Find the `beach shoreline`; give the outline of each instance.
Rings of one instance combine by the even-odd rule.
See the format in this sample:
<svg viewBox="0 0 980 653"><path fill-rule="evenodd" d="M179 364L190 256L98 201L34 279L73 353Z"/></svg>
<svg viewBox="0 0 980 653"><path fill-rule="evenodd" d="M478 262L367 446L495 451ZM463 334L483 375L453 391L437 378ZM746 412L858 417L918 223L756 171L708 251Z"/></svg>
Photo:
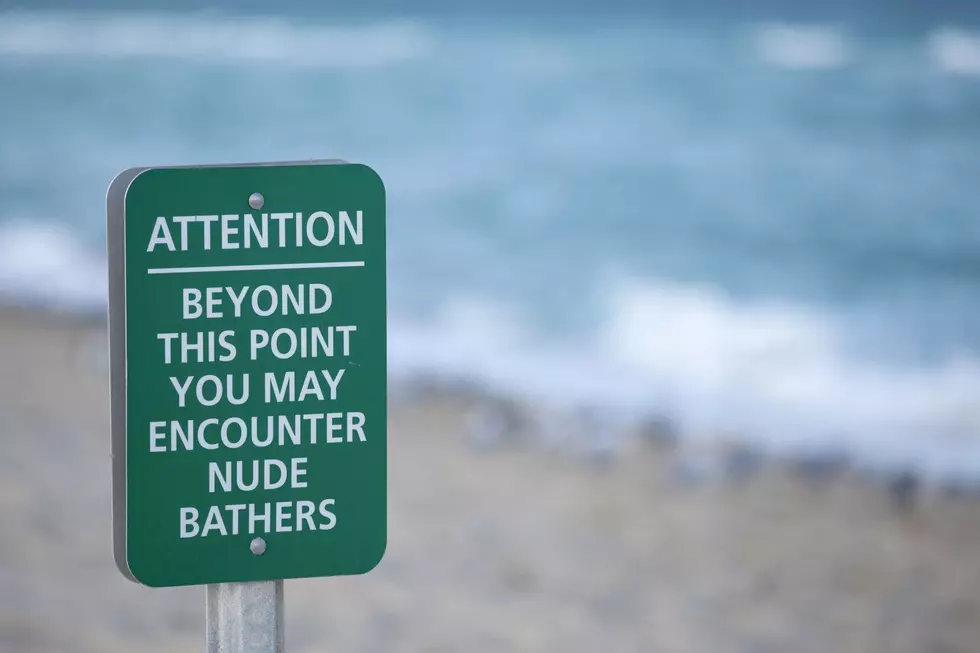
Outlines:
<svg viewBox="0 0 980 653"><path fill-rule="evenodd" d="M385 560L368 576L287 582L287 639L290 650L521 651L748 651L972 651L980 637L980 501L937 493L903 506L881 480L840 463L820 466L761 460L736 447L719 457L690 449L663 425L608 447L577 447L486 423L507 401L480 394L479 389L432 381L399 386L392 391L389 415L389 543ZM203 588L147 589L124 580L111 562L107 344L104 320L4 308L0 313L0 434L5 444L0 476L0 651L197 651L203 643Z"/></svg>

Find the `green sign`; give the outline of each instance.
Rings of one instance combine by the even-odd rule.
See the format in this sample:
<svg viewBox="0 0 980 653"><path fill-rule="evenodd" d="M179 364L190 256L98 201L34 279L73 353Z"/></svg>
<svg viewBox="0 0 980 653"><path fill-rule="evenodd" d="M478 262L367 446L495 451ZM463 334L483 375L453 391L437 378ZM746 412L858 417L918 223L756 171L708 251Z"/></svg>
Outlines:
<svg viewBox="0 0 980 653"><path fill-rule="evenodd" d="M325 162L129 169L115 179L107 192L110 293L110 330L114 548L117 565L128 578L155 587L357 574L371 570L382 558L386 544L386 194L379 176L365 165Z"/></svg>

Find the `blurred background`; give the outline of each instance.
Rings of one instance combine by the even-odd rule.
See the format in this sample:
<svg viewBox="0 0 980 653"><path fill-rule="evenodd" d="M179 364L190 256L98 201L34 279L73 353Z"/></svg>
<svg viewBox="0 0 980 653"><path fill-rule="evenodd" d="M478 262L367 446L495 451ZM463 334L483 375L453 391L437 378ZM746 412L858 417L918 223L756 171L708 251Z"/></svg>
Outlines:
<svg viewBox="0 0 980 653"><path fill-rule="evenodd" d="M113 568L110 552L106 350L105 190L116 172L131 166L337 158L366 163L379 171L388 189L391 535L386 560L368 577L287 583L287 644L295 651L907 651L940 653L980 649L980 408L980 5L968 1L688 2L505 0L491 3L373 0L349 8L296 0L195 3L158 1L0 3L0 651L200 650L204 645L202 588L150 590L129 584Z"/></svg>

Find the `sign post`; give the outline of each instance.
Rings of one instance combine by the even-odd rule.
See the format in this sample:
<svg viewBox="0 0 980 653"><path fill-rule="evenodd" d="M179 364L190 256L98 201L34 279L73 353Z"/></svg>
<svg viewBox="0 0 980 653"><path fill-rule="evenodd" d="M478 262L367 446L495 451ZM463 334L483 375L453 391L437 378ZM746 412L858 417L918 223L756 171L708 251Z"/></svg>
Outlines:
<svg viewBox="0 0 980 653"><path fill-rule="evenodd" d="M207 653L281 653L285 650L283 610L284 601L283 590L283 581L264 581L260 582L211 584L207 586L206 608L207 634Z"/></svg>
<svg viewBox="0 0 980 653"><path fill-rule="evenodd" d="M374 171L360 164L316 162L127 169L118 175L107 192L114 558L125 577L151 587L207 585L208 651L282 651L283 579L366 573L379 563L386 545L386 203L383 183Z"/></svg>

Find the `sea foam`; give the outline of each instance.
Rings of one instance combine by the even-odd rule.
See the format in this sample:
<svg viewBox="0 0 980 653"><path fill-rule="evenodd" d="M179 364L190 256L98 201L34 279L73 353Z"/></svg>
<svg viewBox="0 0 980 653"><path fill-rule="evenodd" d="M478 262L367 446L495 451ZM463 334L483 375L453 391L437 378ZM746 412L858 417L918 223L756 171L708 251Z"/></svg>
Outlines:
<svg viewBox="0 0 980 653"><path fill-rule="evenodd" d="M428 322L393 322L390 337L390 360L394 375L443 375L474 383L492 393L509 394L548 412L587 408L639 419L665 415L686 438L742 440L778 456L831 451L849 455L868 467L913 468L925 475L974 477L980 473L980 415L974 399L980 391L980 361L970 357L954 358L928 368L890 367L849 357L842 345L844 326L829 317L799 306L740 304L712 288L680 285L646 279L621 280L608 287L606 309L599 330L581 339L558 341L535 332L512 307L467 298L469 319L457 319L459 309L451 307Z"/></svg>
<svg viewBox="0 0 980 653"><path fill-rule="evenodd" d="M930 33L927 43L927 50L936 67L944 72L970 76L980 76L980 34L974 33L959 29L947 28Z"/></svg>
<svg viewBox="0 0 980 653"><path fill-rule="evenodd" d="M180 15L123 13L91 14L11 12L0 15L0 54L28 57L47 56L71 56L109 58L156 58L219 62L263 62L320 67L355 67L384 65L424 56L430 48L424 28L413 22L385 22L361 25L302 25L283 18L246 16L236 17L201 13Z"/></svg>
<svg viewBox="0 0 980 653"><path fill-rule="evenodd" d="M753 34L753 41L756 53L761 60L776 67L790 69L829 69L841 67L849 61L850 50L847 40L841 31L832 27L820 26L778 24L770 24L759 27Z"/></svg>
<svg viewBox="0 0 980 653"><path fill-rule="evenodd" d="M22 304L75 312L91 312L105 309L108 285L104 259L84 247L69 230L55 223L19 220L0 224L0 298Z"/></svg>

